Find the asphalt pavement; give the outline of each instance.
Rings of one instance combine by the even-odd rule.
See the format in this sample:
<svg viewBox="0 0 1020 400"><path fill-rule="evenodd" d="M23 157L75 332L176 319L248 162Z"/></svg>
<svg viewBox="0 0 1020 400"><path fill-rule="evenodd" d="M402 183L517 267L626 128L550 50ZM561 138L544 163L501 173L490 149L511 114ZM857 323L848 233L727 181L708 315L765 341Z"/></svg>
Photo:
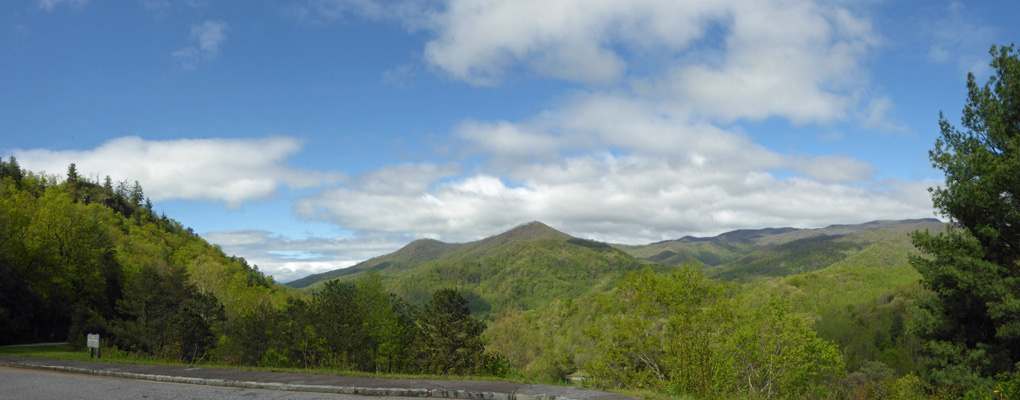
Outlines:
<svg viewBox="0 0 1020 400"><path fill-rule="evenodd" d="M485 400L635 400L629 397L585 388L549 385L535 385L511 382L459 380L435 380L389 379L304 373L272 372L180 366L169 366L76 361L9 356L0 356L0 366L35 369L154 381L255 389L375 396L414 397Z"/></svg>
<svg viewBox="0 0 1020 400"><path fill-rule="evenodd" d="M421 400L420 398L398 397L374 397L368 398L356 395L273 390L186 384L69 373L36 369L14 368L0 366L0 400L86 400L90 399L107 400L314 400Z"/></svg>

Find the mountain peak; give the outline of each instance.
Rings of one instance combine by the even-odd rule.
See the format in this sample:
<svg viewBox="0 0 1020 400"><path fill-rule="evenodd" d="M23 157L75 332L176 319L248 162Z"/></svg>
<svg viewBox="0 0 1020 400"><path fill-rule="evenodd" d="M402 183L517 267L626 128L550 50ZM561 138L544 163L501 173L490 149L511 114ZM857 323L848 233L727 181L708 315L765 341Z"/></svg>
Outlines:
<svg viewBox="0 0 1020 400"><path fill-rule="evenodd" d="M517 226L501 234L492 237L489 239L498 238L504 238L500 241L523 241L548 238L554 238L569 239L571 236L555 229L539 221L531 221Z"/></svg>

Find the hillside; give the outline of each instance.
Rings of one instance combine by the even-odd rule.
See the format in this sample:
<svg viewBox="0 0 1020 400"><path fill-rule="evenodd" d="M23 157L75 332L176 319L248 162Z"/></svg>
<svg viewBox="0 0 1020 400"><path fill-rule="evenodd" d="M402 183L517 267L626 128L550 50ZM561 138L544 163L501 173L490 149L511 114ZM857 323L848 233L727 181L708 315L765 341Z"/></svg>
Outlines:
<svg viewBox="0 0 1020 400"><path fill-rule="evenodd" d="M378 273L389 289L412 304L422 303L435 290L443 288L458 288L470 299L472 311L481 316L486 316L491 312L509 308L531 309L556 299L575 298L594 290L606 290L628 272L650 265L604 243L575 238L539 222L530 222L506 232L477 241L460 244L451 244L430 240L418 240L393 253L371 259L349 268L329 272L289 283L293 287L303 287L313 292L321 288L326 280L310 283L311 278L355 279L370 273Z"/></svg>
<svg viewBox="0 0 1020 400"><path fill-rule="evenodd" d="M452 244L430 239L419 239L408 244L396 252L372 258L349 268L344 268L311 275L284 284L294 288L304 288L321 281L327 281L350 275L373 271L390 273L416 267L422 264L439 258L461 247L461 244Z"/></svg>
<svg viewBox="0 0 1020 400"><path fill-rule="evenodd" d="M189 326L207 329L257 303L280 304L297 295L294 290L278 285L242 258L229 256L178 222L164 215L155 214L140 185L124 182L91 182L77 175L72 165L66 179L21 170L14 158L0 167L0 344L39 341L75 341L83 331L110 333L118 331L125 347L143 344L148 351L167 343L166 328L194 316L185 314L204 306L202 318ZM151 340L153 335L161 337L162 342ZM183 337L194 333L175 332Z"/></svg>
<svg viewBox="0 0 1020 400"><path fill-rule="evenodd" d="M640 259L667 265L678 265L695 260L706 265L705 272L707 276L718 279L744 282L763 277L776 277L793 275L822 269L845 260L877 243L884 242L895 243L893 247L910 249L909 240L903 241L914 230L944 230L944 223L934 219L919 220L877 221L852 225L835 225L818 229L772 228L766 229L733 231L709 238L688 237L640 246L617 246L622 250Z"/></svg>

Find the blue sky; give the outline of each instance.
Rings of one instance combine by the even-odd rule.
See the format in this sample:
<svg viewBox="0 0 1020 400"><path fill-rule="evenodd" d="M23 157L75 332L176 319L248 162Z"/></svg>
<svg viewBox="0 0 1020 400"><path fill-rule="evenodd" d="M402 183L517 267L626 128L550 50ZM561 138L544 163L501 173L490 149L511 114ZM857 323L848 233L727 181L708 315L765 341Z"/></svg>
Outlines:
<svg viewBox="0 0 1020 400"><path fill-rule="evenodd" d="M62 176L72 161L84 175L140 182L156 207L231 253L245 257L281 281L350 265L425 237L457 242L479 239L536 219L576 236L621 243L644 243L690 235L713 235L735 229L788 226L812 228L833 224L935 216L926 189L941 182L926 157L937 135L938 111L955 123L965 100L965 74L973 71L982 83L989 74L987 48L1016 41L1019 2L743 0L633 1L585 0L423 0L161 1L17 0L0 2L0 155L16 157L24 168Z"/></svg>

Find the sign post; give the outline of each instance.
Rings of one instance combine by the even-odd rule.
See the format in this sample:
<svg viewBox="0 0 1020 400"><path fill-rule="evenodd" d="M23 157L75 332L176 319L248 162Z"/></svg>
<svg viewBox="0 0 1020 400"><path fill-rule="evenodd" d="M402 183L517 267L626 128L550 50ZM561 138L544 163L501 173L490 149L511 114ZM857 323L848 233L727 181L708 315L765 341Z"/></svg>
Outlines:
<svg viewBox="0 0 1020 400"><path fill-rule="evenodd" d="M96 357L101 358L100 341L100 334L87 334L87 346L89 349L89 354L92 359L94 350L96 354Z"/></svg>

